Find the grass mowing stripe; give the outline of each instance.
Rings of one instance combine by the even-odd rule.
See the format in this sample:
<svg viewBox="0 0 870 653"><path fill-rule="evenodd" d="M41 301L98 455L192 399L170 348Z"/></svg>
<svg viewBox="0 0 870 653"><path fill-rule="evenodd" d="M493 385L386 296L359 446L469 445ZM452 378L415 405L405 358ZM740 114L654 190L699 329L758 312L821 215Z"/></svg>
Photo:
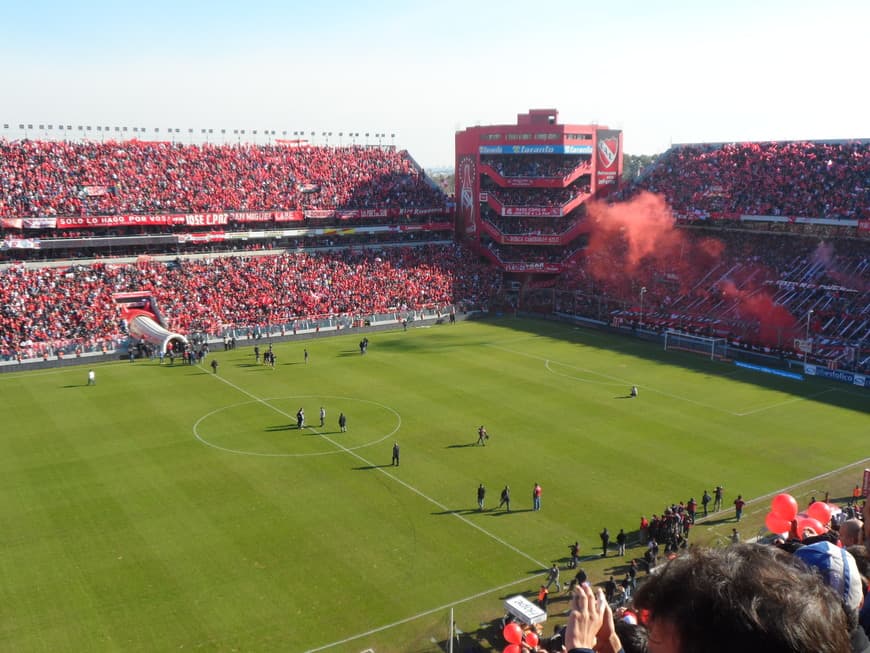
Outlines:
<svg viewBox="0 0 870 653"><path fill-rule="evenodd" d="M435 499L429 496L422 491L380 467L356 452L346 447L313 427L309 426L307 428L318 435L338 449L355 458L366 465L373 467L380 473L431 503L446 513L448 513L507 548L544 569L547 565L482 527ZM213 375L214 378L227 384L244 394L284 416L291 418L290 414L270 404L267 400L259 398L229 380L217 375Z"/></svg>

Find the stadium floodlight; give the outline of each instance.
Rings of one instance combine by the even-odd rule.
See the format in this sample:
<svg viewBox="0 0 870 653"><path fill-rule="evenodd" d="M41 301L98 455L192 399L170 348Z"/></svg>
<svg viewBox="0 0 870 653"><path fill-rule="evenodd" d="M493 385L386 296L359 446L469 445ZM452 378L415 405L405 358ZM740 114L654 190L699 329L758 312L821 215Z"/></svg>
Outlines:
<svg viewBox="0 0 870 653"><path fill-rule="evenodd" d="M807 314L805 339L807 343L804 349L804 364L808 363L807 362L808 352L810 348L811 348L809 344L810 338L810 328L811 318L814 312L814 309L809 309Z"/></svg>
<svg viewBox="0 0 870 653"><path fill-rule="evenodd" d="M644 286L640 290L640 325L643 326L644 312L644 297L648 289Z"/></svg>
<svg viewBox="0 0 870 653"><path fill-rule="evenodd" d="M71 131L72 130L72 126L70 125L66 125L66 129L67 131Z"/></svg>

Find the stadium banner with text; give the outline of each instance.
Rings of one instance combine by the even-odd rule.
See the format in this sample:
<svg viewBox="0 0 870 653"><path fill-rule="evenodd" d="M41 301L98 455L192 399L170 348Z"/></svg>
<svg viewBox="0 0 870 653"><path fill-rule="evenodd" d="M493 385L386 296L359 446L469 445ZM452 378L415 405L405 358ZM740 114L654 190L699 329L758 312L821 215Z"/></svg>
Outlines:
<svg viewBox="0 0 870 653"><path fill-rule="evenodd" d="M546 207L524 206L502 206L501 215L508 217L561 217L563 213L562 207Z"/></svg>
<svg viewBox="0 0 870 653"><path fill-rule="evenodd" d="M0 250L13 249L41 249L40 239L9 238L0 242Z"/></svg>
<svg viewBox="0 0 870 653"><path fill-rule="evenodd" d="M870 236L870 219L859 219L858 222L858 231L860 235L866 236Z"/></svg>
<svg viewBox="0 0 870 653"><path fill-rule="evenodd" d="M803 369L807 375L814 376L850 384L860 387L870 388L870 377L863 375L841 370L831 370L821 366L812 364L806 364Z"/></svg>
<svg viewBox="0 0 870 653"><path fill-rule="evenodd" d="M552 273L558 273L562 271L562 265L557 263L531 262L504 262L503 269L508 272L529 272Z"/></svg>
<svg viewBox="0 0 870 653"><path fill-rule="evenodd" d="M524 235L518 235L502 234L502 239L504 244L534 244L557 245L561 244L562 238L560 235L540 235L536 234Z"/></svg>
<svg viewBox="0 0 870 653"><path fill-rule="evenodd" d="M178 243L182 244L187 243L198 243L221 242L225 241L225 236L224 232L219 232L216 231L212 232L193 233L185 234L179 234L177 237Z"/></svg>
<svg viewBox="0 0 870 653"><path fill-rule="evenodd" d="M479 154L591 154L593 151L593 145L480 145L478 150Z"/></svg>
<svg viewBox="0 0 870 653"><path fill-rule="evenodd" d="M306 219L330 219L335 217L336 213L334 210L305 210L304 215Z"/></svg>
<svg viewBox="0 0 870 653"><path fill-rule="evenodd" d="M183 216L184 218L183 224L187 226L223 226L229 224L229 215L224 213L205 213L201 214L187 214Z"/></svg>
<svg viewBox="0 0 870 653"><path fill-rule="evenodd" d="M241 223L256 222L294 222L309 218L321 219L337 217L343 219L360 218L421 217L442 215L446 212L442 206L422 208L357 209L340 211L332 210L299 210L199 213L181 214L177 213L165 214L134 214L17 218L0 218L0 226L6 229L64 229L145 226L223 226L233 222Z"/></svg>
<svg viewBox="0 0 870 653"><path fill-rule="evenodd" d="M170 214L149 214L137 215L125 214L123 215L77 216L57 217L56 222L56 228L60 229L79 228L93 228L123 226L161 226L179 224L179 219L184 217L180 215Z"/></svg>
<svg viewBox="0 0 870 653"><path fill-rule="evenodd" d="M253 222L268 222L272 221L279 222L302 221L304 218L302 211L257 211L255 212L242 212L229 214L232 222L244 223Z"/></svg>

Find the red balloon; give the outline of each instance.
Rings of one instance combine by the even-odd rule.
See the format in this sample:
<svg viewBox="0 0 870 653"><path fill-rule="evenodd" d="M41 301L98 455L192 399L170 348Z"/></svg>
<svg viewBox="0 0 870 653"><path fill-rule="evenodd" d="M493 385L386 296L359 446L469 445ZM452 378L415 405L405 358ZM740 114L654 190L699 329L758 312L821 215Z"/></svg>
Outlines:
<svg viewBox="0 0 870 653"><path fill-rule="evenodd" d="M810 505L807 511L808 516L817 520L824 525L828 524L830 521L832 512L830 507L826 502L817 501Z"/></svg>
<svg viewBox="0 0 870 653"><path fill-rule="evenodd" d="M791 521L783 518L779 515L772 511L766 516L765 523L768 529L773 533L779 534L789 532Z"/></svg>
<svg viewBox="0 0 870 653"><path fill-rule="evenodd" d="M515 623L507 623L503 630L503 636L508 643L518 645L522 642L522 637L523 635L521 627Z"/></svg>
<svg viewBox="0 0 870 653"><path fill-rule="evenodd" d="M533 649L537 647L539 643L539 638L536 632L532 631L528 631L525 636L525 643Z"/></svg>
<svg viewBox="0 0 870 653"><path fill-rule="evenodd" d="M504 648L502 653L522 653L522 647L517 644L510 644Z"/></svg>
<svg viewBox="0 0 870 653"><path fill-rule="evenodd" d="M774 497L771 504L771 512L788 521L795 519L798 511L798 503L792 496L786 493L781 493Z"/></svg>
<svg viewBox="0 0 870 653"><path fill-rule="evenodd" d="M797 523L797 534L802 540L813 535L810 534L804 535L804 529L811 528L815 535L824 534L828 530L817 519L810 517L806 517L804 518L798 518Z"/></svg>

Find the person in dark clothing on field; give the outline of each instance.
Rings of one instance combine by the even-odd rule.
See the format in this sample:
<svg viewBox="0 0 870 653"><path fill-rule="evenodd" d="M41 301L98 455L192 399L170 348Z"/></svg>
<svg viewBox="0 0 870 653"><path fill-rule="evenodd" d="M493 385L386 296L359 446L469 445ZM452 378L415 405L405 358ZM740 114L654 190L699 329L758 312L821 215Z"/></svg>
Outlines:
<svg viewBox="0 0 870 653"><path fill-rule="evenodd" d="M712 498L705 488L702 498L702 505L704 513L704 517L708 517L708 506Z"/></svg>
<svg viewBox="0 0 870 653"><path fill-rule="evenodd" d="M610 537L610 535L606 526L600 534L600 537L602 545L602 552L601 557L606 557L607 555Z"/></svg>
<svg viewBox="0 0 870 653"><path fill-rule="evenodd" d="M506 485L502 491L500 497L500 502L498 508L505 506L507 512L511 512L510 505L510 488Z"/></svg>

